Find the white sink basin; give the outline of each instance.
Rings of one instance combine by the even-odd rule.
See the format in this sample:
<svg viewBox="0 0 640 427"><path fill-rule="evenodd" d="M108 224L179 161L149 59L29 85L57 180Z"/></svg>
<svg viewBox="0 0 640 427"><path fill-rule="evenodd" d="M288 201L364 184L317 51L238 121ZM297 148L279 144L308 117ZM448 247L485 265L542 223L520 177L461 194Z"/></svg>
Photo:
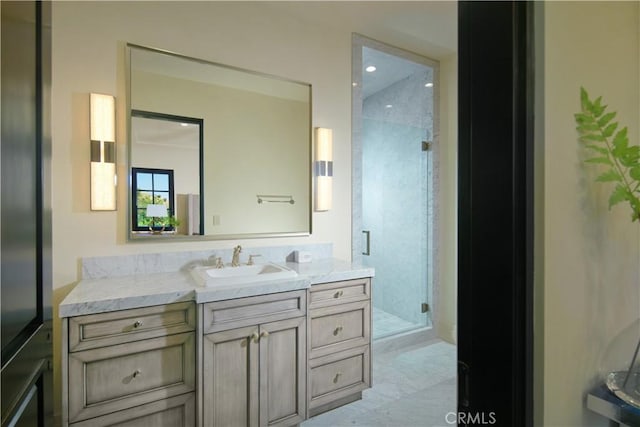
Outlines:
<svg viewBox="0 0 640 427"><path fill-rule="evenodd" d="M192 270L192 274L201 285L209 287L244 284L281 279L294 278L298 276L297 272L286 267L273 263L263 263L265 264L245 265L236 267L226 266L224 268L206 267L200 267Z"/></svg>

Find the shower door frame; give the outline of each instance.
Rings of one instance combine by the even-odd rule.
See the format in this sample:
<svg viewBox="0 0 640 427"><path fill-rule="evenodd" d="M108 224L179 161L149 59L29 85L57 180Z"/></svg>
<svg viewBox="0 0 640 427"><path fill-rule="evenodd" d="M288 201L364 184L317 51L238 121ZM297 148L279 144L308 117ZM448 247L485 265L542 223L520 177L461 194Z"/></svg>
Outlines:
<svg viewBox="0 0 640 427"><path fill-rule="evenodd" d="M416 63L424 65L433 69L433 126L430 153L432 157L431 168L431 174L432 212L428 227L431 231L427 236L428 244L432 249L429 253L432 267L425 284L429 313L424 313L431 316L431 325L426 325L407 331L380 338L393 338L397 335L402 336L424 333L426 339L435 338L438 325L438 308L439 270L437 240L438 242L438 222L439 177L438 168L440 156L439 142L440 102L440 62L354 33L352 37L352 197L352 261L360 264L363 260L363 202L362 198L363 170L363 149L362 126L363 122L362 107L363 103L362 92L362 49L366 47Z"/></svg>

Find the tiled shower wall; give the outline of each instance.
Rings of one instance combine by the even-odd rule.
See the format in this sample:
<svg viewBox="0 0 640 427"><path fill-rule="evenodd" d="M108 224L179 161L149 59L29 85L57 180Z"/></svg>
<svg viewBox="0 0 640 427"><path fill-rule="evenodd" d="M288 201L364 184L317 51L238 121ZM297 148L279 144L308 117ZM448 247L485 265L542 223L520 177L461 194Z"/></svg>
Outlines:
<svg viewBox="0 0 640 427"><path fill-rule="evenodd" d="M432 152L422 150L422 141L431 141L433 137L433 90L423 86L428 81L433 81L432 70L425 67L425 71L416 73L366 98L363 104L363 170L362 177L365 190L362 195L363 207L363 229L371 231L371 256L362 258L365 263L376 268L374 306L410 322L421 325L430 324L428 316L420 312L421 302L430 302L426 295L431 294L432 278L432 244L433 192L431 186L433 177Z"/></svg>

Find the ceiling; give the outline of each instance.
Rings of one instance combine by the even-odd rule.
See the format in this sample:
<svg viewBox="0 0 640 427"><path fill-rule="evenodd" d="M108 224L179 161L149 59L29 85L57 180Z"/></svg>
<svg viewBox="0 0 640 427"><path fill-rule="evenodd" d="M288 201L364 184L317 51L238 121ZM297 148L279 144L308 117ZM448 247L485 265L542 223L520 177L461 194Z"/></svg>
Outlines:
<svg viewBox="0 0 640 427"><path fill-rule="evenodd" d="M265 7L277 8L280 13L288 15L296 19L310 22L349 33L356 33L427 58L437 60L457 54L457 1L286 1L284 2L264 2ZM364 48L363 53L363 67L374 64L377 69L372 73L363 72L363 99L368 96L403 79L416 72L431 68L372 49Z"/></svg>
<svg viewBox="0 0 640 427"><path fill-rule="evenodd" d="M200 133L200 129L197 124L183 123L173 121L132 116L131 121L131 138L133 143L136 144L172 147L182 149L199 149Z"/></svg>
<svg viewBox="0 0 640 427"><path fill-rule="evenodd" d="M426 80L432 81L433 75L432 68L422 64L417 63L370 48L364 47L362 53L362 95L363 99L388 87L414 74L419 73L423 74ZM373 65L376 69L372 72L367 72L366 68Z"/></svg>
<svg viewBox="0 0 640 427"><path fill-rule="evenodd" d="M457 1L280 1L278 2L264 2L266 7L277 8L280 13L289 15L298 19L316 23L327 27L355 33L437 60L457 53Z"/></svg>

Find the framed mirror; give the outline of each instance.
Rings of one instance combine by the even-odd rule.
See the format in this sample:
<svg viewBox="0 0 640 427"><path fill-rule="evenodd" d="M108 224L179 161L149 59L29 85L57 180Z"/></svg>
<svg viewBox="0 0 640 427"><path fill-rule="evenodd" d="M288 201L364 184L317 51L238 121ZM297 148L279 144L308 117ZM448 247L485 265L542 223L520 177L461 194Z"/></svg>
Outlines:
<svg viewBox="0 0 640 427"><path fill-rule="evenodd" d="M311 85L146 47L128 44L126 49L128 69L129 166L129 238L134 239L223 239L307 235L311 233Z"/></svg>

